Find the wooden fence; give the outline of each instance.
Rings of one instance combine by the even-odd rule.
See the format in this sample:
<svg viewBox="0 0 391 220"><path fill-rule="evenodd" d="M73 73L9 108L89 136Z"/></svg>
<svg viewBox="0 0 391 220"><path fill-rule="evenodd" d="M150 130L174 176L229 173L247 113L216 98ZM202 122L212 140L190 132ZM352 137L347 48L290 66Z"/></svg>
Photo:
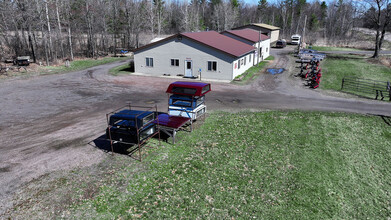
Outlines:
<svg viewBox="0 0 391 220"><path fill-rule="evenodd" d="M346 77L342 79L342 81L341 90L345 90L354 91L361 93L370 95L374 95L376 100L377 99L379 98L383 101L385 97L388 97L390 102L391 100L391 89L390 82L379 81L367 79L352 77Z"/></svg>

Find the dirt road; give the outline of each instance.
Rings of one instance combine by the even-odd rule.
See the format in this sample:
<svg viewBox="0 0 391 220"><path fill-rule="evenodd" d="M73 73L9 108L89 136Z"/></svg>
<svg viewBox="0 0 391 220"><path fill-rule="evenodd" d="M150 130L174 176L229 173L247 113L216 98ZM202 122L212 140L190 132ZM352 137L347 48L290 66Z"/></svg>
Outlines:
<svg viewBox="0 0 391 220"><path fill-rule="evenodd" d="M167 107L167 97L165 90L170 82L179 80L175 78L157 78L131 75L114 77L107 74L109 69L126 61L104 65L73 73L32 77L27 79L13 79L0 82L0 148L1 152L0 159L0 215L8 208L12 206L12 196L23 184L49 172L61 169L66 169L78 166L87 166L100 161L108 155L86 143L104 134L106 125L105 114L110 111L128 102L137 105L150 105L157 104L160 111L165 111ZM244 86L212 82L212 91L207 98L208 110L224 110L228 111L282 109L292 109L351 112L369 114L391 115L391 103L368 100L348 99L340 97L329 96L318 90L310 90L302 85L302 81L292 76L294 69L293 61L287 55L290 50L271 50L276 59L270 66L288 69L283 74L273 75L264 73L254 82L250 85Z"/></svg>

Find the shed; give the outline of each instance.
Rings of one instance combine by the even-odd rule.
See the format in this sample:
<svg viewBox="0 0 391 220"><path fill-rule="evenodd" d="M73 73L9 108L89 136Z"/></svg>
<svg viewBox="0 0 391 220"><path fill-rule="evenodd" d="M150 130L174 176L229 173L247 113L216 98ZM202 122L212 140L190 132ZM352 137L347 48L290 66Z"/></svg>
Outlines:
<svg viewBox="0 0 391 220"><path fill-rule="evenodd" d="M275 43L279 38L279 36L280 28L278 27L262 23L251 23L253 24L248 24L246 25L234 28L234 30L244 29L249 28L257 31L261 31L261 33L266 35L270 37L270 39L271 43Z"/></svg>
<svg viewBox="0 0 391 220"><path fill-rule="evenodd" d="M256 53L260 59L254 59L253 62L254 65L270 56L270 37L264 34L262 34L258 31L252 30L254 29L244 28L246 29L230 30L220 33L224 35L240 41L255 47L257 49Z"/></svg>

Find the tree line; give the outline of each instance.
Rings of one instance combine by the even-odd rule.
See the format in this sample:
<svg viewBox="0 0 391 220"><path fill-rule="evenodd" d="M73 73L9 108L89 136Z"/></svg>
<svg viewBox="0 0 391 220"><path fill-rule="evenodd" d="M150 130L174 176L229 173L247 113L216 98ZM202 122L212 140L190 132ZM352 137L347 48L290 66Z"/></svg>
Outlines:
<svg viewBox="0 0 391 220"><path fill-rule="evenodd" d="M12 55L30 55L35 63L38 59L49 64L58 60L68 59L73 60L75 56L84 57L95 57L111 53L117 54L120 49L129 50L147 43L152 38L173 33L210 30L222 31L250 23L264 23L273 25L281 28L280 35L284 38L296 33L300 34L306 29L306 35L320 37L331 40L342 39L352 34L353 28L364 26L372 28L377 31L375 47L380 51L385 33L389 28L391 6L388 0L368 0L357 2L350 0L336 0L332 2L297 0L279 0L271 2L267 0L259 0L257 5L247 4L240 0L192 0L188 1L170 0L33 0L0 0L0 45L2 58Z"/></svg>

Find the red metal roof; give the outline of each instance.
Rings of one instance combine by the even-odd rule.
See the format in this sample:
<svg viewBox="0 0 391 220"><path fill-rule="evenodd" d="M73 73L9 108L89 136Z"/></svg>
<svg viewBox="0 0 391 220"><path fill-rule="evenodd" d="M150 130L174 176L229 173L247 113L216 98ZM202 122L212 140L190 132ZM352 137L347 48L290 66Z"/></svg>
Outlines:
<svg viewBox="0 0 391 220"><path fill-rule="evenodd" d="M255 42L259 42L259 32L252 29L246 28L247 29L233 30L228 30L224 32L226 32L244 39L251 41L255 43ZM263 41L268 39L271 38L264 34L261 34L261 40Z"/></svg>
<svg viewBox="0 0 391 220"><path fill-rule="evenodd" d="M202 96L206 94L211 91L211 86L209 83L193 82L186 82L176 81L178 82L171 83L167 89L166 93L169 93L181 95L200 96Z"/></svg>
<svg viewBox="0 0 391 220"><path fill-rule="evenodd" d="M215 31L208 31L204 32L192 32L179 34L181 35L198 42L226 53L230 55L235 57L239 57L244 55L254 50L255 48L249 45L234 39L227 36L225 36Z"/></svg>

